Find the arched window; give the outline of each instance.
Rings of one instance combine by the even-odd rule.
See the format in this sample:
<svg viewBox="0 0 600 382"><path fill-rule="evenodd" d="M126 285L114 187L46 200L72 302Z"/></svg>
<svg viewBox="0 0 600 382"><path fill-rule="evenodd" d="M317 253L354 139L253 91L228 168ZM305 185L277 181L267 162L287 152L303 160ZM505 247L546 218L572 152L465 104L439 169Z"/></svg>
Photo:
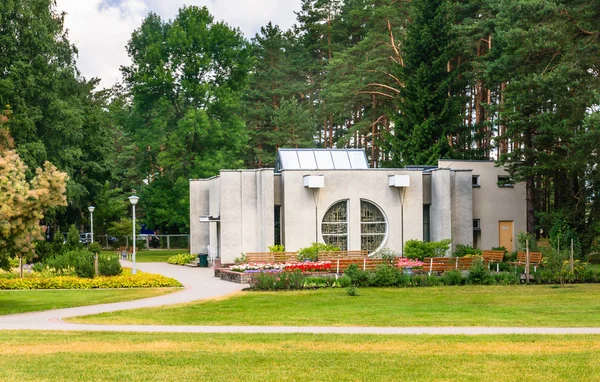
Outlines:
<svg viewBox="0 0 600 382"><path fill-rule="evenodd" d="M347 201L340 201L331 206L324 216L321 229L324 242L327 244L333 245L340 248L340 250L347 250L348 242L348 213L347 215L348 205Z"/></svg>
<svg viewBox="0 0 600 382"><path fill-rule="evenodd" d="M382 244L387 234L387 225L385 217L382 211L375 204L361 199L361 250L365 250L372 253L378 250Z"/></svg>

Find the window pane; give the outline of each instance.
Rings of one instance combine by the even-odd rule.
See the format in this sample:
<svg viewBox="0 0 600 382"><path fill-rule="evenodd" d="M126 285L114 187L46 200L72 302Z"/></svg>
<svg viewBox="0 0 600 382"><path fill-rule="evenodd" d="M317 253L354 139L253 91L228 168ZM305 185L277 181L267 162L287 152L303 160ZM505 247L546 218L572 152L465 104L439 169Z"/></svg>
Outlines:
<svg viewBox="0 0 600 382"><path fill-rule="evenodd" d="M381 245L385 237L387 230L387 226L385 218L381 210L377 206L372 203L362 200L361 203L361 250L365 250L371 253L377 250Z"/></svg>
<svg viewBox="0 0 600 382"><path fill-rule="evenodd" d="M342 201L333 205L326 213L323 219L321 230L323 239L326 244L333 245L340 248L340 250L347 250L347 234L348 230L347 213L347 201Z"/></svg>

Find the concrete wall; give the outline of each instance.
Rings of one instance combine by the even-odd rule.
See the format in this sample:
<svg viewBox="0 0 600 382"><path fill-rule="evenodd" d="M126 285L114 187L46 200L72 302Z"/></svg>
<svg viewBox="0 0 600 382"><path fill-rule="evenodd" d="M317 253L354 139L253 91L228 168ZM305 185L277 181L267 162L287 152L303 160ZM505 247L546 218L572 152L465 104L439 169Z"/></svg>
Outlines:
<svg viewBox="0 0 600 382"><path fill-rule="evenodd" d="M231 170L221 171L220 180L220 247L221 259L223 263L230 263L243 252L262 252L267 251L267 247L273 244L274 240L274 178L272 168L262 170Z"/></svg>
<svg viewBox="0 0 600 382"><path fill-rule="evenodd" d="M442 168L432 171L431 178L431 241L437 241L448 239L452 239L451 252L455 249L457 244L473 245L472 212L473 205L472 200L471 173L469 170L463 170L457 171L446 168Z"/></svg>
<svg viewBox="0 0 600 382"><path fill-rule="evenodd" d="M200 216L207 215L218 217L219 211L220 177L215 177L210 179L200 180L190 180L190 252L193 254L204 253L208 253L208 246L211 246L218 251L217 223L211 223L199 222Z"/></svg>
<svg viewBox="0 0 600 382"><path fill-rule="evenodd" d="M481 231L475 233L475 244L482 249L490 249L499 245L499 221L513 221L514 228L513 233L513 243L516 251L516 234L526 231L526 196L524 183L518 183L511 187L498 187L496 178L500 175L509 175L503 167L496 167L494 161L471 161L439 160L439 167L451 167L455 169L472 169L472 176L479 175L480 187L472 187L473 197L473 219L480 219Z"/></svg>
<svg viewBox="0 0 600 382"><path fill-rule="evenodd" d="M430 210L431 228L431 241L438 241L452 238L452 200L451 196L452 190L452 172L448 169L439 169L432 172L431 179L431 206Z"/></svg>
<svg viewBox="0 0 600 382"><path fill-rule="evenodd" d="M472 175L470 170L451 171L452 181L452 190L451 194L452 202L452 250L454 250L458 244L473 246L473 200Z"/></svg>
<svg viewBox="0 0 600 382"><path fill-rule="evenodd" d="M418 171L402 170L371 169L367 170L323 170L317 171L295 170L286 170L282 172L283 205L282 210L282 239L287 251L295 251L315 241L323 242L321 234L321 222L328 209L338 201L348 200L348 250L361 250L360 201L364 199L374 203L383 211L388 223L388 234L382 245L400 254L402 250L402 232L404 230L404 241L412 239L423 240L423 221L422 216L423 202L422 173ZM405 194L404 213L404 229L402 230L400 198L397 189L388 186L388 175L409 175L411 183ZM324 188L314 191L303 186L304 175L322 175L326 178Z"/></svg>

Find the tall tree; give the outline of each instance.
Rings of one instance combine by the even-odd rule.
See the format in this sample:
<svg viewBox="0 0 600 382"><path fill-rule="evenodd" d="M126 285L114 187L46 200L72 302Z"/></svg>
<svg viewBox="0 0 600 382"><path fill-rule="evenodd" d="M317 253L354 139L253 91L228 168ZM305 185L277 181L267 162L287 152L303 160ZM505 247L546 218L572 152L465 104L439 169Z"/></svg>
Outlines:
<svg viewBox="0 0 600 382"><path fill-rule="evenodd" d="M76 49L69 41L63 24L64 14L56 12L55 0L16 0L0 2L0 105L10 105L12 112L10 127L17 151L27 167L27 178L34 177L33 169L40 167L48 160L70 175L67 192L69 203L67 208L52 214L66 226L70 222L81 221L82 208L90 204L103 183L111 176L111 166L107 160L111 145L103 120L105 116L102 100L94 92L98 80L88 81L80 77L75 64Z"/></svg>
<svg viewBox="0 0 600 382"><path fill-rule="evenodd" d="M454 85L459 71L450 64L455 54L455 48L453 44L451 8L448 0L415 0L411 2L410 17L411 21L407 28L402 53L404 65L400 70L400 76L404 84L399 105L400 113L396 121L394 135L391 142L393 150L392 163L396 165L421 164L435 164L439 158L448 158L453 156L452 138L457 134L461 121L462 100L458 97L459 91Z"/></svg>
<svg viewBox="0 0 600 382"><path fill-rule="evenodd" d="M133 34L127 48L132 61L131 65L122 69L131 97L131 122L125 125L135 144L134 155L141 177L147 184L139 184L145 203L142 207L150 226L170 231L187 229L189 225L189 178L214 176L222 168L240 168L247 138L244 121L240 116L240 99L247 84L247 78L252 62L248 46L240 31L232 29L222 22L215 22L206 7L183 7L174 20L166 22L155 14L150 14Z"/></svg>

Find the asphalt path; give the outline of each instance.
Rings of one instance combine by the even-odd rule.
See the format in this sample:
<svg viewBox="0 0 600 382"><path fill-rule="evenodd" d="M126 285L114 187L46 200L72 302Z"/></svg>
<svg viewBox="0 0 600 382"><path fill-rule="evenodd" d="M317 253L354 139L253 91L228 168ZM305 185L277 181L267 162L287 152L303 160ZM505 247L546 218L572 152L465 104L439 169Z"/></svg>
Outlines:
<svg viewBox="0 0 600 382"><path fill-rule="evenodd" d="M127 332L172 333L300 333L323 334L370 334L393 335L495 335L518 334L562 335L575 334L600 334L600 328L595 327L579 328L533 327L364 327L264 326L170 326L148 325L98 325L69 323L62 320L66 318L132 309L171 305L221 297L240 291L247 286L224 281L214 277L212 268L193 268L177 266L164 263L140 263L137 268L145 272L160 274L179 280L185 287L182 291L156 297L131 301L28 313L0 316L0 330L41 330ZM126 267L132 265L125 262Z"/></svg>

